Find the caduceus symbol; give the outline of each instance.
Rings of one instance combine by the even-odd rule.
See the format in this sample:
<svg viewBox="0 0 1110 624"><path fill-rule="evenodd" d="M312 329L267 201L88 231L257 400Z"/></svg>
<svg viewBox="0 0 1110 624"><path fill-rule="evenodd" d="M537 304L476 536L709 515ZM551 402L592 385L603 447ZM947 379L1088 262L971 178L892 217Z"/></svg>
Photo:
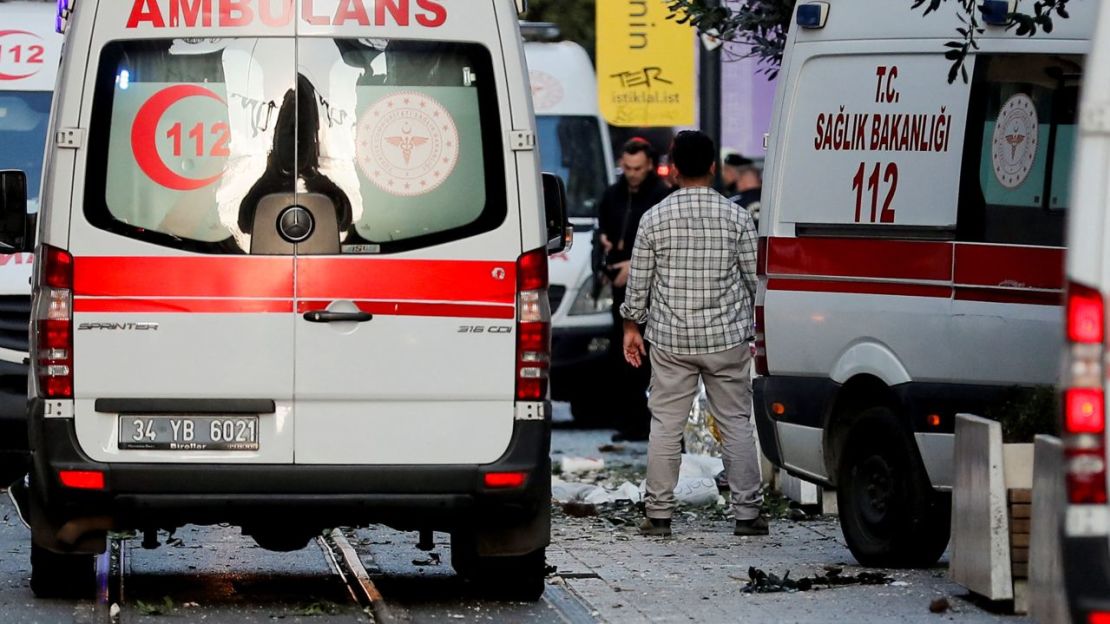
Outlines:
<svg viewBox="0 0 1110 624"><path fill-rule="evenodd" d="M412 126L407 122L402 125L401 132L401 136L385 137L388 143L401 149L403 158L406 165L410 163L411 157L415 148L428 143L429 139L425 137L412 136Z"/></svg>
<svg viewBox="0 0 1110 624"><path fill-rule="evenodd" d="M1016 158L1016 151L1019 146L1025 142L1026 138L1024 135L1016 134L1009 134L1005 136L1006 142L1011 146L1011 158Z"/></svg>

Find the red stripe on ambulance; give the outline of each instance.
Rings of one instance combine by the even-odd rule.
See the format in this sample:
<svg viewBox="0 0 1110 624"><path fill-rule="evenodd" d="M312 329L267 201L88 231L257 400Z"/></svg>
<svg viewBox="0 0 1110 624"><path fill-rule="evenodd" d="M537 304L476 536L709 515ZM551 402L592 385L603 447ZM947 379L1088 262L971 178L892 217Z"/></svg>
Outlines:
<svg viewBox="0 0 1110 624"><path fill-rule="evenodd" d="M952 298L956 300L1033 305L1062 305L1064 250L1060 248L989 244L841 238L772 238L768 244L768 290Z"/></svg>
<svg viewBox="0 0 1110 624"><path fill-rule="evenodd" d="M370 313L388 315L510 319L515 317L516 269L513 262L454 260L399 260L332 258L247 257L77 257L74 270L74 294L78 298L77 311L83 312L250 313L254 312L291 313L294 298L304 300L305 311L324 309L330 301L353 300ZM297 273L298 288L294 291L294 268Z"/></svg>
<svg viewBox="0 0 1110 624"><path fill-rule="evenodd" d="M289 314L293 312L293 302L289 300L270 300L234 298L226 299L162 299L100 298L75 297L74 310L81 313L161 313L216 314L281 313Z"/></svg>
<svg viewBox="0 0 1110 624"><path fill-rule="evenodd" d="M938 281L950 281L952 274L952 247L950 243L846 238L772 238L770 242L768 274Z"/></svg>
<svg viewBox="0 0 1110 624"><path fill-rule="evenodd" d="M291 258L269 257L76 257L74 267L74 295L81 296L113 297L214 298L293 299L293 263Z"/></svg>
<svg viewBox="0 0 1110 624"><path fill-rule="evenodd" d="M516 298L516 269L513 262L438 260L351 259L346 258L302 257L297 259L298 299L331 300L335 299L475 303L514 305Z"/></svg>
<svg viewBox="0 0 1110 624"><path fill-rule="evenodd" d="M256 21L267 27L284 27L291 24L294 13L294 0L168 0L168 9L166 0L135 0L126 24L129 30L144 26L152 28L232 28L252 26ZM446 22L449 13L441 0L340 0L334 12L321 13L313 0L301 0L300 19L309 25L326 26L381 26L394 25L402 27L416 25L426 28L438 28Z"/></svg>
<svg viewBox="0 0 1110 624"><path fill-rule="evenodd" d="M355 303L361 311L382 316L410 316L473 319L489 319L512 320L517 316L515 306L504 305L405 302L377 301L356 301ZM299 301L297 309L298 314L317 311L325 311L328 307L329 301Z"/></svg>
<svg viewBox="0 0 1110 624"><path fill-rule="evenodd" d="M956 244L955 281L957 285L1041 289L1062 291L1064 283L1064 248L1025 247L984 244Z"/></svg>

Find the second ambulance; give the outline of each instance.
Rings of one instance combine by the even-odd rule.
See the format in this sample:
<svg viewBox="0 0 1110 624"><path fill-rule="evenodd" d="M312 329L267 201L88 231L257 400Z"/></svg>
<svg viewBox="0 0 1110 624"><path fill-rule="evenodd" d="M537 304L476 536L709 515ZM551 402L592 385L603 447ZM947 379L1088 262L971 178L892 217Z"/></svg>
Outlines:
<svg viewBox="0 0 1110 624"><path fill-rule="evenodd" d="M1070 19L1056 18L1053 31L1026 38L1007 26L1011 2L988 2L983 33L965 61L966 81L946 54L958 23L959 3L946 2L925 19L901 2L799 2L781 73L762 202L760 284L757 300L756 412L762 447L771 460L797 476L836 488L841 525L852 554L865 566L930 565L944 552L949 536L955 414L965 412L988 415L1018 390L1050 392L1057 378L1061 342L1065 221L1072 202L1071 179L1079 92L1097 2L1069 3Z"/></svg>
<svg viewBox="0 0 1110 624"><path fill-rule="evenodd" d="M32 529L32 588L40 597L91 589L91 555L104 549L107 530L173 528L184 524L234 523L269 550L300 549L324 527L382 522L404 530L451 533L453 566L484 589L506 597L536 599L543 592L550 503L550 406L546 399L550 352L547 253L561 249L566 222L559 182L539 175L534 120L515 5L510 0L196 0L71 0L39 222L33 314L30 489L20 506ZM3 209L8 217L22 208L12 183Z"/></svg>
<svg viewBox="0 0 1110 624"><path fill-rule="evenodd" d="M37 215L40 198L40 183L50 110L62 39L55 31L56 2L20 1L0 3L0 147L0 170L11 169L24 171L27 175L29 212ZM32 255L28 253L8 253L0 249L0 474L10 479L24 472L27 446L26 405L28 342L27 326L30 314L30 282L32 270Z"/></svg>

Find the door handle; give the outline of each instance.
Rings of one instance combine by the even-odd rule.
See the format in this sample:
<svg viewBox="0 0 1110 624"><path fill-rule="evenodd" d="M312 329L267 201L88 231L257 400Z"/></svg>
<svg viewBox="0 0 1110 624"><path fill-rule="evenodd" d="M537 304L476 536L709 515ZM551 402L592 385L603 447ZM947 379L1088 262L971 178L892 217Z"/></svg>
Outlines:
<svg viewBox="0 0 1110 624"><path fill-rule="evenodd" d="M322 311L313 311L304 314L304 319L309 322L316 323L354 322L359 323L369 322L374 318L372 314L365 312L344 312Z"/></svg>

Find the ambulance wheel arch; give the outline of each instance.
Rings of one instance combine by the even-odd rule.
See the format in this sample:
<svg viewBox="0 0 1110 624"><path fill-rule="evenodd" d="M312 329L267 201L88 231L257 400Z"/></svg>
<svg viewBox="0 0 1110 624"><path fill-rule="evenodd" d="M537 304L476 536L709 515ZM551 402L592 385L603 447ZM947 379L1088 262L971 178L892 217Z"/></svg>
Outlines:
<svg viewBox="0 0 1110 624"><path fill-rule="evenodd" d="M852 425L844 430L840 456L836 459L838 483L837 498L841 524L846 542L857 561L866 566L889 567L919 567L933 565L944 552L949 540L951 505L951 494L934 492L912 435L907 431L896 406L877 405L852 411Z"/></svg>

